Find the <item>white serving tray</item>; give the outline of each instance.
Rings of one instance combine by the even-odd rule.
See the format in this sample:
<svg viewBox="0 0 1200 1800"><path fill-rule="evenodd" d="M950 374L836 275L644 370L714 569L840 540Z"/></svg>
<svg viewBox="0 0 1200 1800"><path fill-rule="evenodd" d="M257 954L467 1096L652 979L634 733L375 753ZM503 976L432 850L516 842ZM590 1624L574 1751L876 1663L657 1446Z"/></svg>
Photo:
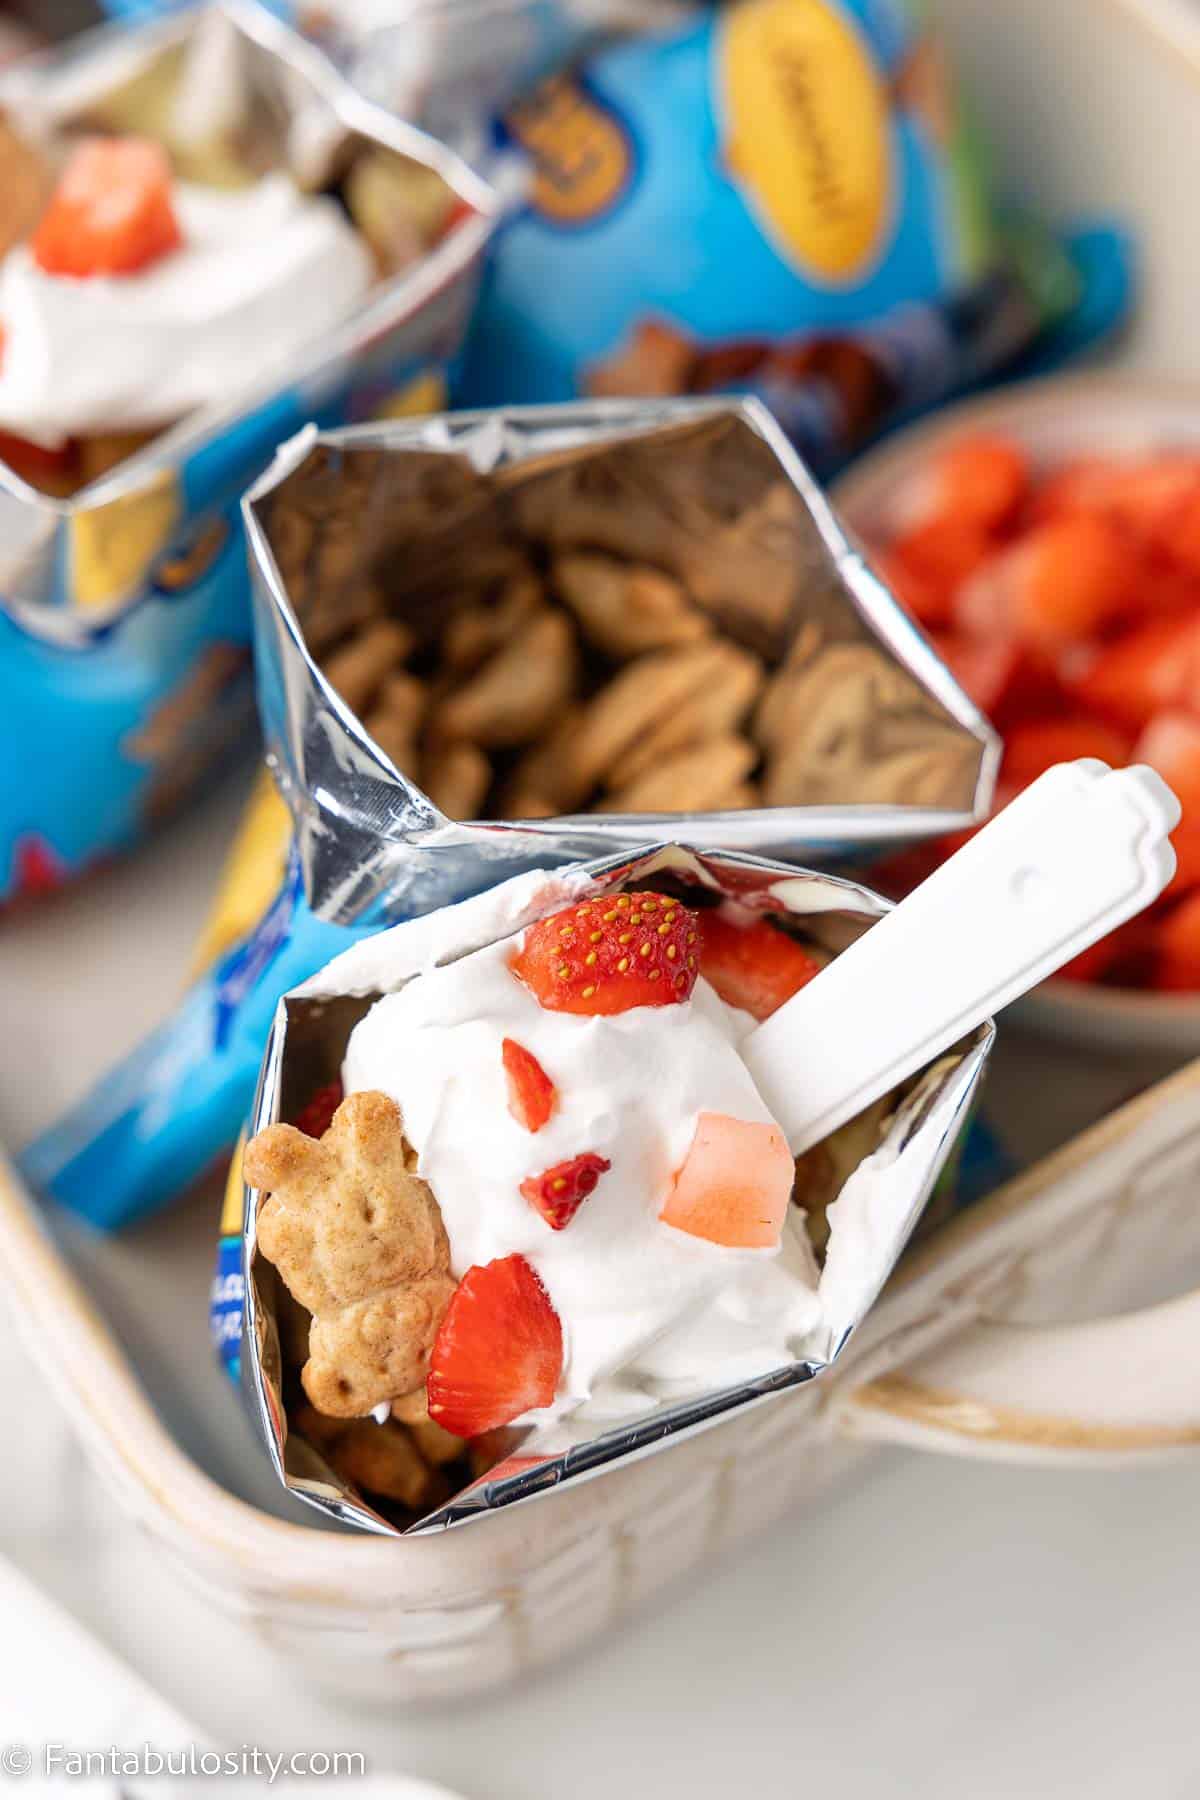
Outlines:
<svg viewBox="0 0 1200 1800"><path fill-rule="evenodd" d="M73 1425L114 1495L211 1604L246 1619L317 1682L389 1702L457 1696L531 1670L627 1617L667 1582L698 1569L798 1505L813 1506L853 1459L880 1440L993 1457L1107 1464L1181 1452L1200 1444L1200 1298L1161 1300L1200 1276L1200 1066L1192 1065L940 1231L910 1256L832 1376L571 1491L436 1539L382 1540L318 1526L277 1488L233 1391L214 1367L203 1320L218 1200L215 1190L117 1240L101 1240L60 1217L41 1221L10 1179L0 1181L0 1277L27 1348L65 1404ZM1001 1047L994 1099L1026 1122L1027 1141L1131 1084L1131 1068L1115 1064L1070 1076L1070 1064L1017 1039ZM1088 1323L1061 1323L1149 1302L1150 1310ZM1034 1114L1019 1097L1032 1080L1044 1098Z"/></svg>

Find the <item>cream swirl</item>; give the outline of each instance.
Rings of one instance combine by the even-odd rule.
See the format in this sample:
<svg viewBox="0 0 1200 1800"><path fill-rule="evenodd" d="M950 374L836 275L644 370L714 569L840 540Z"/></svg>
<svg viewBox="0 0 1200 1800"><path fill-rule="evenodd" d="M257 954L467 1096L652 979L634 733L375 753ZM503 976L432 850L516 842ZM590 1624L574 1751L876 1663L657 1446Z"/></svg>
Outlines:
<svg viewBox="0 0 1200 1800"><path fill-rule="evenodd" d="M346 318L370 287L374 273L368 249L333 199L303 195L287 176L275 173L246 190L222 191L178 182L172 194L184 241L182 246L133 276L77 278L46 274L23 245L10 253L0 268L0 322L4 335L0 375L0 428L54 449L72 436L151 429L169 424L207 404L230 399L277 368L282 374L292 354Z"/></svg>
<svg viewBox="0 0 1200 1800"><path fill-rule="evenodd" d="M689 1002L589 1018L545 1010L510 970L511 939L427 972L377 1001L351 1035L343 1071L347 1092L378 1088L398 1100L409 1136L444 1215L454 1273L517 1252L526 1257L540 1277L563 1326L565 1362L554 1414L623 1418L671 1397L714 1389L784 1365L819 1314L814 1266L799 1212L789 1219L779 1250L734 1250L691 1237L662 1224L659 1212L691 1143L700 1112L719 1112L750 1121L772 1122L740 1056L738 1043L755 1021L725 1005L702 979ZM566 1229L554 1232L521 1193L521 1181L588 1150L612 1164ZM533 1135L509 1113L500 1047L508 1035L534 1054L557 1086L558 1104L550 1122Z"/></svg>

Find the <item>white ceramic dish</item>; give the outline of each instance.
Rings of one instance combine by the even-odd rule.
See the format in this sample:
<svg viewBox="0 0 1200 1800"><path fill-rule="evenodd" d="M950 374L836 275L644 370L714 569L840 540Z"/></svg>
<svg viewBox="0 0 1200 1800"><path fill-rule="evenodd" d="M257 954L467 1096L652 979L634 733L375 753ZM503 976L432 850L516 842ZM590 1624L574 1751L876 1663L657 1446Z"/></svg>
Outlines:
<svg viewBox="0 0 1200 1800"><path fill-rule="evenodd" d="M869 539L885 534L916 474L944 444L975 430L999 431L1018 439L1045 467L1086 452L1133 454L1170 446L1200 447L1200 381L1117 374L1083 374L1023 384L952 407L896 435L858 461L834 488L834 500L849 527ZM1200 1053L1200 995L1165 995L1051 980L1020 1002L1016 1011L1021 1020L1058 1039L1110 1049Z"/></svg>

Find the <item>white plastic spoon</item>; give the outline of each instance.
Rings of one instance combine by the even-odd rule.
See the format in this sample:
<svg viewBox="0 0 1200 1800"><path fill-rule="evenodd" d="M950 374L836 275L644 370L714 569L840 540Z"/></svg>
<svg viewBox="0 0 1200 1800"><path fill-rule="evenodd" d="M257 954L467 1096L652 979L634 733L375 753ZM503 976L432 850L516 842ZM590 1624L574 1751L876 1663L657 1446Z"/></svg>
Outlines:
<svg viewBox="0 0 1200 1800"><path fill-rule="evenodd" d="M1014 1000L1157 898L1174 874L1176 857L1167 837L1182 816L1178 799L1156 773L1140 766L1114 771L1098 760L1059 764L1040 777L921 885L747 1038L743 1054L758 1087L797 1156L943 1052L987 1017Z"/></svg>

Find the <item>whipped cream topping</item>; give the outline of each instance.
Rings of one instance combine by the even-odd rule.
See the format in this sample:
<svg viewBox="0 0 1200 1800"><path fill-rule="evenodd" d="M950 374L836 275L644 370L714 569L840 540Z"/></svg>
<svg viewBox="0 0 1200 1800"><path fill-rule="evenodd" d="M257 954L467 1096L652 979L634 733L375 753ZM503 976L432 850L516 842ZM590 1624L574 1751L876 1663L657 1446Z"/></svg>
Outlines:
<svg viewBox="0 0 1200 1800"><path fill-rule="evenodd" d="M172 196L184 240L180 248L131 276L76 278L50 275L39 269L26 245L13 250L0 266L0 323L5 333L0 371L0 427L52 449L74 435L142 430L167 425L205 404L233 398L347 316L373 283L373 267L368 249L334 200L303 195L287 175L272 174L246 190L223 191L176 182Z"/></svg>
<svg viewBox="0 0 1200 1800"><path fill-rule="evenodd" d="M688 1004L638 1008L605 1018L546 1011L507 967L515 942L510 938L426 972L377 1002L351 1034L342 1074L347 1092L379 1088L398 1102L422 1172L439 1202L450 1241L452 1273L519 1252L540 1276L563 1327L565 1360L557 1404L528 1417L539 1424L571 1411L581 1417L627 1418L660 1402L747 1379L787 1363L820 1314L816 1271L800 1214L793 1209L778 1250L737 1250L713 1244L663 1225L658 1215L703 1111L772 1123L739 1053L738 1044L755 1021L725 1005L702 979ZM589 1150L612 1162L567 1228L555 1233L520 1191L522 1180ZM508 1035L534 1054L557 1086L557 1110L539 1133L529 1133L509 1113L500 1046Z"/></svg>

